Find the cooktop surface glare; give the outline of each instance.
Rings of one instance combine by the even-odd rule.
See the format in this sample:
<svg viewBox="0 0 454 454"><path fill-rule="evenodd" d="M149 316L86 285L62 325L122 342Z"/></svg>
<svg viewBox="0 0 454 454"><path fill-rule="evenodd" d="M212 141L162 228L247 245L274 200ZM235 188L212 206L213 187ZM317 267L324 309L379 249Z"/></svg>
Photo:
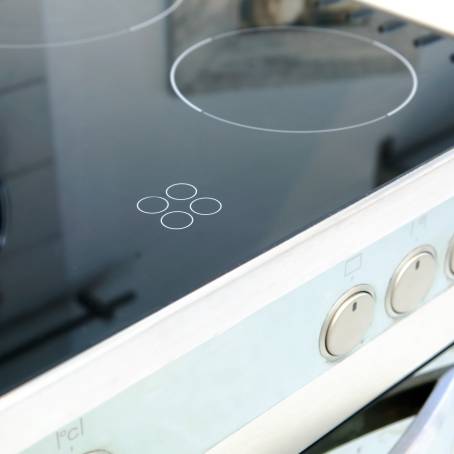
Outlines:
<svg viewBox="0 0 454 454"><path fill-rule="evenodd" d="M92 2L71 0L5 0L0 3L0 201L0 394L12 389L159 310L369 194L448 149L454 142L454 40L352 2L282 2L282 8L271 9L265 0L145 0Z"/></svg>

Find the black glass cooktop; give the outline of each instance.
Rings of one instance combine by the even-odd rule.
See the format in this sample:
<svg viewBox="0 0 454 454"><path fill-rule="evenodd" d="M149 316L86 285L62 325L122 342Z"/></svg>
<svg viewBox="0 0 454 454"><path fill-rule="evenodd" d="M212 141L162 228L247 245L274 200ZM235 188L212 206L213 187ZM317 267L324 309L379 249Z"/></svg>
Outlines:
<svg viewBox="0 0 454 454"><path fill-rule="evenodd" d="M0 302L0 392L4 392L114 334L301 231L447 149L454 141L454 40L349 1L259 0L98 0L4 0L0 2Z"/></svg>

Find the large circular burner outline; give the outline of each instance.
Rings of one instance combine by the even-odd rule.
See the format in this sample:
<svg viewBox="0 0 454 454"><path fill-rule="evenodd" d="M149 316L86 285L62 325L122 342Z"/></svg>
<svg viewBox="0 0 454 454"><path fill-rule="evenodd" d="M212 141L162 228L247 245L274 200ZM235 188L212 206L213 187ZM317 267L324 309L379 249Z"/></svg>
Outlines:
<svg viewBox="0 0 454 454"><path fill-rule="evenodd" d="M184 0L174 0L173 3L160 13L151 18L130 27L113 32L80 39L62 41L35 43L8 44L0 43L0 49L20 49L53 48L71 46L82 45L117 37L125 35L129 33L138 31L148 27L160 21L172 13L182 4Z"/></svg>
<svg viewBox="0 0 454 454"><path fill-rule="evenodd" d="M340 30L306 26L266 26L260 27L229 31L203 40L191 46L178 56L171 68L170 75L170 83L177 96L189 107L199 113L226 124L252 130L277 133L298 134L315 134L337 132L345 131L370 125L393 116L406 107L413 99L417 92L419 84L418 77L415 69L408 59L392 48L378 41L356 34ZM297 130L292 130L268 128L232 121L210 113L205 111L190 101L180 90L176 81L176 72L179 66L185 58L195 51L215 41L229 37L262 32L273 31L298 31L306 31L321 32L351 38L370 44L382 50L396 58L406 67L410 74L412 81L412 87L408 96L404 101L395 108L385 114L371 120L356 124L342 127L321 129Z"/></svg>

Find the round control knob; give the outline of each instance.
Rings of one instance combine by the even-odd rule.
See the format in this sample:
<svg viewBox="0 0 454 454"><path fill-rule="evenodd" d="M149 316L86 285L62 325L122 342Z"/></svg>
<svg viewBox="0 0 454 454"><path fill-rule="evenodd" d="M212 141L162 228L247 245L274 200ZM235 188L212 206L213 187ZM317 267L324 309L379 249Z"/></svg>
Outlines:
<svg viewBox="0 0 454 454"><path fill-rule="evenodd" d="M448 250L447 257L446 265L447 271L448 276L452 279L454 279L454 237L451 241L450 246Z"/></svg>
<svg viewBox="0 0 454 454"><path fill-rule="evenodd" d="M436 275L437 263L435 250L429 246L419 248L406 257L396 269L392 277L388 288L386 300L386 305L388 313L392 316L401 316L409 313L415 310L425 299L433 285Z"/></svg>
<svg viewBox="0 0 454 454"><path fill-rule="evenodd" d="M359 286L352 289L341 297L333 307L328 315L322 328L320 339L320 350L322 355L330 359L338 358L346 355L351 352L354 348L360 345L363 340L368 329L373 321L375 298L373 290L368 286Z"/></svg>

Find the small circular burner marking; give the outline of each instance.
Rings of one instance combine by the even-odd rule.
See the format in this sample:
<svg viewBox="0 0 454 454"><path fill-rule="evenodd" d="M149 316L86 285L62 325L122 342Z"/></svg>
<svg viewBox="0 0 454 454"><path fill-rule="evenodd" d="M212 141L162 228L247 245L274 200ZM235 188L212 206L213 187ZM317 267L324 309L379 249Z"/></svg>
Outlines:
<svg viewBox="0 0 454 454"><path fill-rule="evenodd" d="M223 206L221 202L215 198L207 197L203 197L193 200L190 204L190 210L195 214L203 216L210 216L214 215L218 213L222 210Z"/></svg>
<svg viewBox="0 0 454 454"><path fill-rule="evenodd" d="M160 221L162 226L167 229L172 230L183 230L188 228L194 223L194 219L192 215L186 212L182 211L172 211L167 213L162 216Z"/></svg>
<svg viewBox="0 0 454 454"><path fill-rule="evenodd" d="M169 207L169 202L165 198L157 196L149 196L141 199L137 202L137 209L141 212L145 214L149 214L154 215L162 213L166 211Z"/></svg>
<svg viewBox="0 0 454 454"><path fill-rule="evenodd" d="M166 188L166 195L170 198L174 200L181 201L190 200L196 196L198 192L197 188L193 185L188 183L177 183L170 186Z"/></svg>

